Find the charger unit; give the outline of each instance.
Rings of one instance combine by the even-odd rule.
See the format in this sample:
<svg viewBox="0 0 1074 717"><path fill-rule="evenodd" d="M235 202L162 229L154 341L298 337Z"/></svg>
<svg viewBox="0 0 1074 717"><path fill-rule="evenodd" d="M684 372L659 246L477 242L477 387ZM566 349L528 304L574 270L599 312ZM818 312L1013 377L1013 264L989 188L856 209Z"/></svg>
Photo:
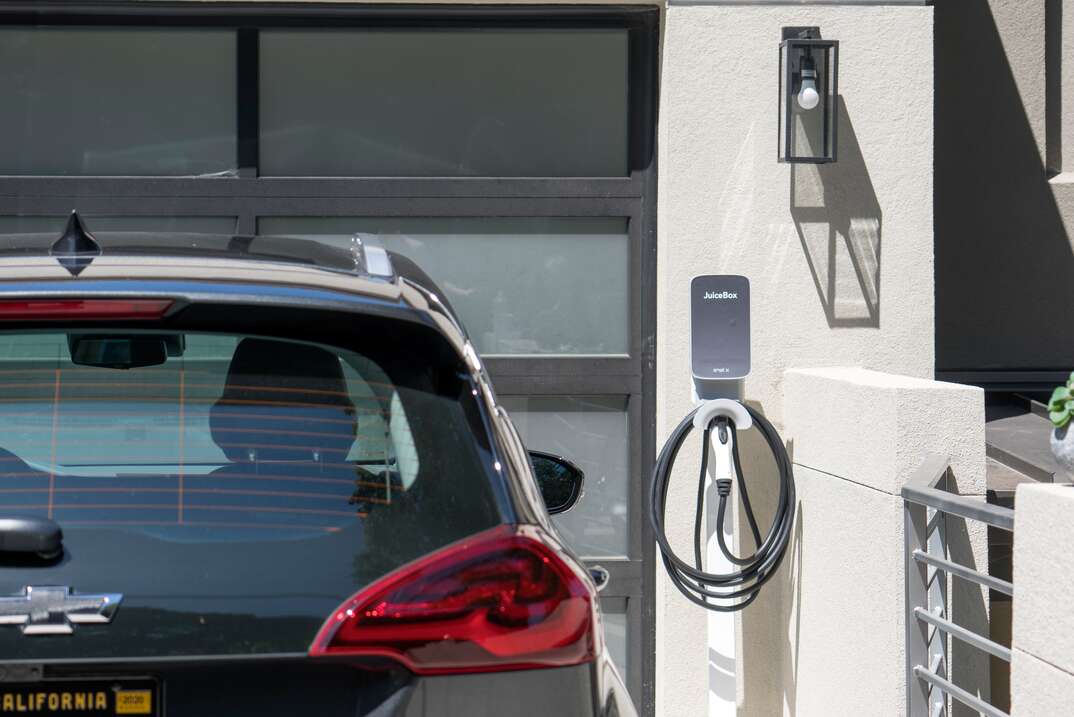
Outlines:
<svg viewBox="0 0 1074 717"><path fill-rule="evenodd" d="M691 369L698 397L704 399L727 395L725 382L741 380L749 374L751 357L750 344L750 283L744 275L701 275L693 278L690 283L691 325Z"/></svg>

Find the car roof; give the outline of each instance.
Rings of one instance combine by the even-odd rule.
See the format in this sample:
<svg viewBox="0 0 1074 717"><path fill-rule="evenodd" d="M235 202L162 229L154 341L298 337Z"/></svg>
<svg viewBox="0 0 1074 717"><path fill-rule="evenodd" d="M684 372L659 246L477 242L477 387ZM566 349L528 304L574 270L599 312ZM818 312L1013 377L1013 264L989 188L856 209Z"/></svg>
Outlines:
<svg viewBox="0 0 1074 717"><path fill-rule="evenodd" d="M459 323L454 311L432 279L410 258L385 250L377 235L356 233L342 241L331 242L304 237L161 232L90 232L77 212L73 212L62 234L26 233L0 235L0 284L8 281L51 280L60 278L113 279L234 280L338 290L384 298L398 298L397 284L402 280L422 289L445 307L455 323Z"/></svg>
<svg viewBox="0 0 1074 717"><path fill-rule="evenodd" d="M294 237L256 236L186 233L114 232L94 232L93 236L101 248L100 255L112 254L215 258L255 261L273 261L313 266L329 270L357 273L362 273L362 267L355 264L362 259L357 251L349 248L332 246L322 242ZM56 255L49 251L58 238L54 233L0 234L0 258L25 256Z"/></svg>
<svg viewBox="0 0 1074 717"><path fill-rule="evenodd" d="M89 242L83 252L77 250L70 252L58 249L57 243L71 235L71 223L63 235L47 233L0 234L0 257L59 256L66 253L85 253L95 256L114 255L227 259L247 261L268 261L308 266L345 273L390 276L390 267L368 267L365 256L366 242L375 241L370 235L355 234L344 243L336 245L307 238L293 237L161 232L95 232L81 234L82 239Z"/></svg>

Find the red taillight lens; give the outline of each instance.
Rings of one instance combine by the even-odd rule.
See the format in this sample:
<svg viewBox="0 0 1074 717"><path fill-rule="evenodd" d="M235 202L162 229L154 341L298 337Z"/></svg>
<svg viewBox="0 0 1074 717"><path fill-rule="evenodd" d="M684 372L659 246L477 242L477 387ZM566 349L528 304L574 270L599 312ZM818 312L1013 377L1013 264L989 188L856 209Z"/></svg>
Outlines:
<svg viewBox="0 0 1074 717"><path fill-rule="evenodd" d="M396 571L344 603L323 625L310 650L311 655L379 656L395 659L418 674L481 672L573 665L592 660L596 649L596 619L593 592L574 567L563 560L536 529L503 527L482 533Z"/></svg>
<svg viewBox="0 0 1074 717"><path fill-rule="evenodd" d="M172 305L173 301L169 299L32 299L28 300L0 300L0 321L65 320L95 320L154 319L162 317Z"/></svg>

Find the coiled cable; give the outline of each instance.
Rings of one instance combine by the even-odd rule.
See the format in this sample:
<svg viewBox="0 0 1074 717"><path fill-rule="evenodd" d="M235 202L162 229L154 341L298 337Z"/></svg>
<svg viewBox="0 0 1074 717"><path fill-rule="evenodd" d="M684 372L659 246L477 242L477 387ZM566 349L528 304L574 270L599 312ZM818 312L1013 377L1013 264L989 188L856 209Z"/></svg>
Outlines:
<svg viewBox="0 0 1074 717"><path fill-rule="evenodd" d="M672 471L678 452L693 429L693 419L700 406L691 411L677 426L660 452L651 478L649 516L664 565L672 581L684 596L696 605L718 612L731 612L743 609L755 600L762 586L772 578L786 553L792 531L795 493L791 463L779 434L762 414L743 404L771 450L776 462L779 484L779 499L771 526L762 540L750 500L739 457L737 432L734 422L721 415L714 416L703 431L701 465L694 522L694 565L690 565L676 555L670 545L665 532L666 500ZM709 443L713 428L717 429L719 442L726 444L729 433L738 494L756 549L747 557L736 556L725 543L723 531L732 486L730 478L716 480L718 497L716 534L719 547L726 559L740 568L728 573L706 573L703 567L703 528L705 481L708 465Z"/></svg>

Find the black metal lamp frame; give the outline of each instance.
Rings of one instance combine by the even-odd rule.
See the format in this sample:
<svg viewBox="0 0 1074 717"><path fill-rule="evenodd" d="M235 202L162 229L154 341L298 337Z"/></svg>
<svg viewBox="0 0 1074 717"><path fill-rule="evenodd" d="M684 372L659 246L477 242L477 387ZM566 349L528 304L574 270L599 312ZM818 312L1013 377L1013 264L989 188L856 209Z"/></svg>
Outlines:
<svg viewBox="0 0 1074 717"><path fill-rule="evenodd" d="M837 158L838 104L838 63L839 41L821 39L818 27L785 27L783 31L783 39L779 48L780 81L779 86L778 161L788 163L804 163L819 164L835 162ZM813 146L821 150L811 154L800 154L794 137L795 97L799 91L801 62L804 57L823 58L822 62L818 63L817 90L820 95L820 104L813 110L821 113L820 136L814 138Z"/></svg>

